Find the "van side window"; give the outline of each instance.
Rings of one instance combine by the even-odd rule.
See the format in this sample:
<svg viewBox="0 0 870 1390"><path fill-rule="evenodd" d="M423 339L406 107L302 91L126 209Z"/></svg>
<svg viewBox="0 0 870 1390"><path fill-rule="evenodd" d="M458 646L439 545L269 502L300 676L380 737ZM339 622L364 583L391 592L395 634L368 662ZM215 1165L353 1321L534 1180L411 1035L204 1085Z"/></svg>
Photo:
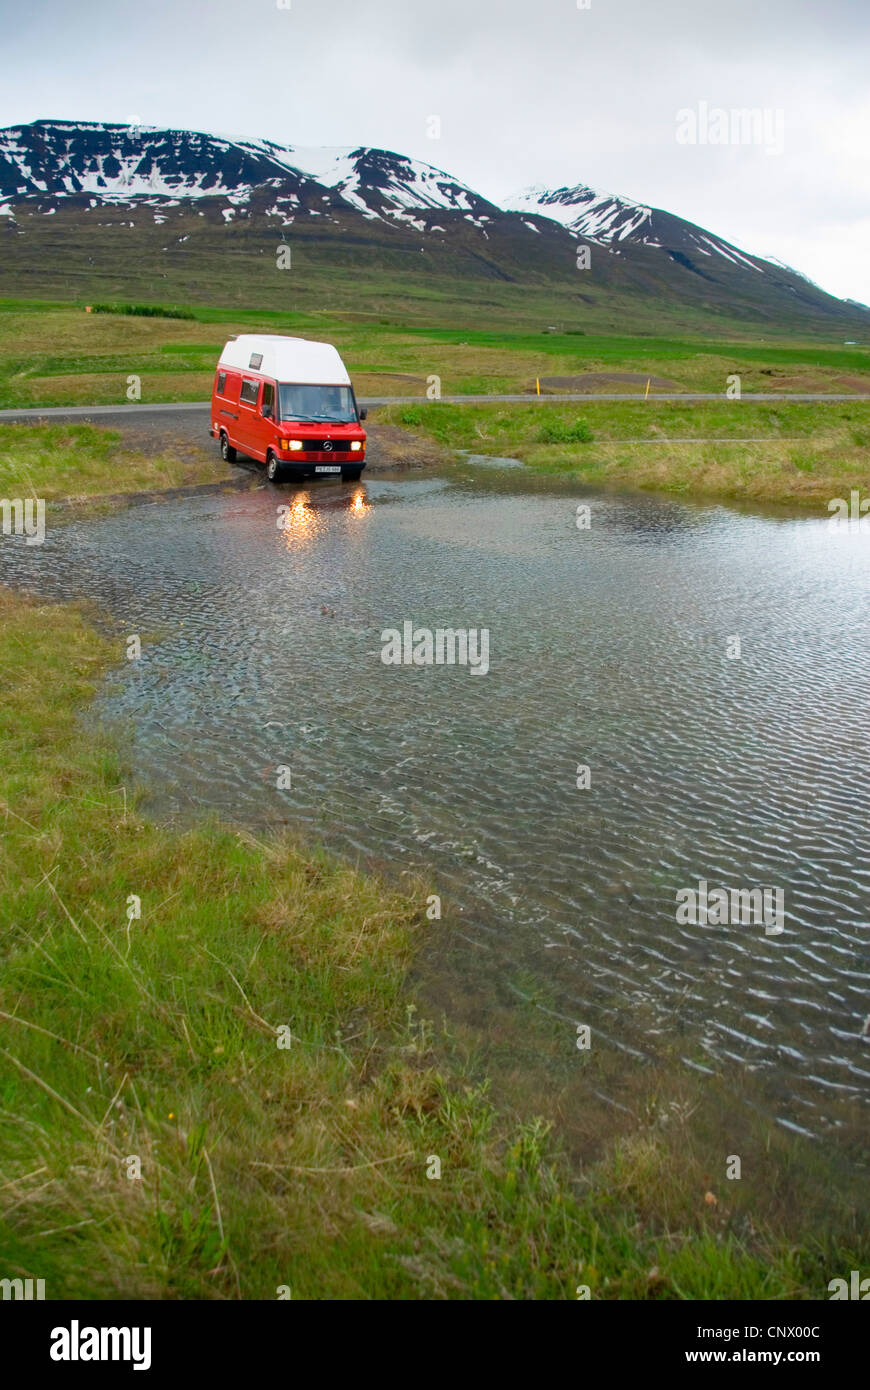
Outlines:
<svg viewBox="0 0 870 1390"><path fill-rule="evenodd" d="M240 394L240 401L254 405L257 403L260 382L254 379L244 378L242 384Z"/></svg>
<svg viewBox="0 0 870 1390"><path fill-rule="evenodd" d="M217 393L221 395L225 395L226 377L226 372L219 372L217 378Z"/></svg>
<svg viewBox="0 0 870 1390"><path fill-rule="evenodd" d="M263 389L263 397L261 409L264 414L268 410L274 420L274 412L275 390L274 384L269 382L264 382Z"/></svg>

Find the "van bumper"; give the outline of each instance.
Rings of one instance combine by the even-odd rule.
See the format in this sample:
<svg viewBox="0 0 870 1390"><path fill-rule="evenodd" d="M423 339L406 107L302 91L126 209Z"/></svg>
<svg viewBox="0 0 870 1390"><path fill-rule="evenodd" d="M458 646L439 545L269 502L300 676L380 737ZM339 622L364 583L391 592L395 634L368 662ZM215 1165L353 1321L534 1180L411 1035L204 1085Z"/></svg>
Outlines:
<svg viewBox="0 0 870 1390"><path fill-rule="evenodd" d="M344 457L325 460L298 461L294 459L291 461L283 457L278 458L282 477L289 479L298 479L338 477L343 472L351 470L364 470L366 463L365 457L358 454L349 454Z"/></svg>

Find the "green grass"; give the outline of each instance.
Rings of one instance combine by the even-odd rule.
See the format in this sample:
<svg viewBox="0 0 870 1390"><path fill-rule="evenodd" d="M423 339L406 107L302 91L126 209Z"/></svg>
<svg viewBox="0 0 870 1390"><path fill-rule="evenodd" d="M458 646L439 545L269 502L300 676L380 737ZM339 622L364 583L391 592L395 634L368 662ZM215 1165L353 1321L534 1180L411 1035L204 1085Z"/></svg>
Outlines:
<svg viewBox="0 0 870 1390"><path fill-rule="evenodd" d="M421 1019L407 990L407 969L434 925L425 919L426 885L408 881L401 892L288 838L259 838L209 821L178 832L144 817L114 741L79 720L104 668L123 653L122 632L101 636L81 611L0 594L0 809L5 825L0 850L0 1211L0 1269L5 1277L45 1278L48 1297L274 1298L283 1286L296 1298L574 1298L578 1283L602 1298L822 1297L831 1274L856 1266L861 1238L852 1216L835 1237L837 1201L823 1185L829 1227L823 1240L800 1240L801 1203L790 1202L789 1232L767 1230L748 1194L704 1196L710 1155L686 1131L687 1115L670 1131L650 1117L606 1147L598 1160L575 1173L541 1121L510 1119L462 1048ZM789 1172L789 1153L769 1131L757 1147L776 1188ZM141 917L127 920L131 894L141 899ZM429 1180L433 1156L441 1159L441 1180Z"/></svg>
<svg viewBox="0 0 870 1390"><path fill-rule="evenodd" d="M194 484L225 481L230 471L214 451L190 451L183 457L170 451L157 454L135 452L123 447L120 432L85 424L50 424L35 426L0 423L0 497L38 496L49 502L65 499L82 500L117 494L168 489Z"/></svg>
<svg viewBox="0 0 870 1390"><path fill-rule="evenodd" d="M96 303L88 307L92 313L103 313L162 318L167 319L195 319L194 313L188 308L150 304L130 304Z"/></svg>
<svg viewBox="0 0 870 1390"><path fill-rule="evenodd" d="M870 371L870 351L865 347L848 348L818 343L797 346L781 339L745 341L727 339L706 340L702 337L677 339L648 334L630 336L564 333L533 335L521 332L465 329L459 330L413 327L405 330L443 344L463 344L559 357L570 356L607 365L642 371L647 363L684 363L699 355L715 356L735 363L744 362L780 366L822 366L864 372ZM566 344L565 338L577 340Z"/></svg>
<svg viewBox="0 0 870 1390"><path fill-rule="evenodd" d="M230 333L261 330L321 338L335 343L348 363L359 395L425 395L428 377L439 376L443 395L534 392L537 378L572 377L595 373L633 373L636 382L600 381L595 387L639 394L651 375L687 391L724 392L728 375L739 373L744 393L775 390L812 391L870 390L870 351L835 343L782 339L715 339L703 334L683 337L528 332L509 325L498 330L445 328L437 322L413 323L410 304L404 320L305 307L296 311L193 307L186 318L86 313L83 305L0 300L0 407L124 402L129 373L140 375L143 401L207 400L221 344ZM163 314L166 306L139 306Z"/></svg>
<svg viewBox="0 0 870 1390"><path fill-rule="evenodd" d="M583 418L571 420L557 418L553 420L547 420L541 425L536 434L536 440L541 443L590 443L594 437L587 420Z"/></svg>
<svg viewBox="0 0 870 1390"><path fill-rule="evenodd" d="M690 496L713 496L762 503L786 503L815 508L824 517L829 499L870 488L870 452L867 445L870 403L766 403L745 401L688 404L600 402L577 404L456 405L443 402L389 408L377 417L436 441L442 447L519 458L534 469L591 484L665 491Z"/></svg>

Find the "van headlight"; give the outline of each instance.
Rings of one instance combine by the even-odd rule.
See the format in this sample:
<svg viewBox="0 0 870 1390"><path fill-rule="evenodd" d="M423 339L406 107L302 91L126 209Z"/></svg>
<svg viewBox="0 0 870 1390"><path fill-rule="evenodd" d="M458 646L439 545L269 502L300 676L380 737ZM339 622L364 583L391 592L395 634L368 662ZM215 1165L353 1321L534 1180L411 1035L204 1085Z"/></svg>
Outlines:
<svg viewBox="0 0 870 1390"><path fill-rule="evenodd" d="M362 441L352 441L350 444L350 449L353 451L357 451L361 450L362 446Z"/></svg>
<svg viewBox="0 0 870 1390"><path fill-rule="evenodd" d="M289 440L286 445L291 451L301 451L303 448L303 440Z"/></svg>

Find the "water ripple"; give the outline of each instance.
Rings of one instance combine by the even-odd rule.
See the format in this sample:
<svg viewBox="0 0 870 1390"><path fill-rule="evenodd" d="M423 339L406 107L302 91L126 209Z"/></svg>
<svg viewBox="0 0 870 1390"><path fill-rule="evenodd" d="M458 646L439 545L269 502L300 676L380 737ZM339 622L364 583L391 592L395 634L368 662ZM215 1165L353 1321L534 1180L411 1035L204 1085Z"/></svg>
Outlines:
<svg viewBox="0 0 870 1390"><path fill-rule="evenodd" d="M772 520L654 500L593 499L592 529L576 530L574 497L553 485L493 476L454 486L438 480L392 484L196 497L49 530L45 546L27 548L6 537L0 547L0 578L58 597L93 596L144 637L141 662L124 662L111 676L99 708L133 727L135 765L164 811L210 806L255 825L291 822L347 852L422 870L462 910L470 971L495 972L516 992L531 975L544 981L555 1015L593 1023L600 1043L645 1057L645 1038L680 1037L690 1065L702 1071L726 1056L776 1078L778 1119L796 1129L819 1128L835 1095L867 1102L870 1058L861 1034L869 975L870 829L867 814L870 544L843 546L824 522ZM483 678L457 668L387 668L379 660L381 631L407 619L424 626L487 627L491 634L491 671ZM779 886L785 890L786 931L769 937L759 927L677 924L674 896L702 879L723 887ZM292 768L291 789L276 788L277 766ZM591 768L591 788L575 785L580 763ZM279 504L290 506L285 528L275 525ZM733 636L740 637L740 659L727 656Z"/></svg>

